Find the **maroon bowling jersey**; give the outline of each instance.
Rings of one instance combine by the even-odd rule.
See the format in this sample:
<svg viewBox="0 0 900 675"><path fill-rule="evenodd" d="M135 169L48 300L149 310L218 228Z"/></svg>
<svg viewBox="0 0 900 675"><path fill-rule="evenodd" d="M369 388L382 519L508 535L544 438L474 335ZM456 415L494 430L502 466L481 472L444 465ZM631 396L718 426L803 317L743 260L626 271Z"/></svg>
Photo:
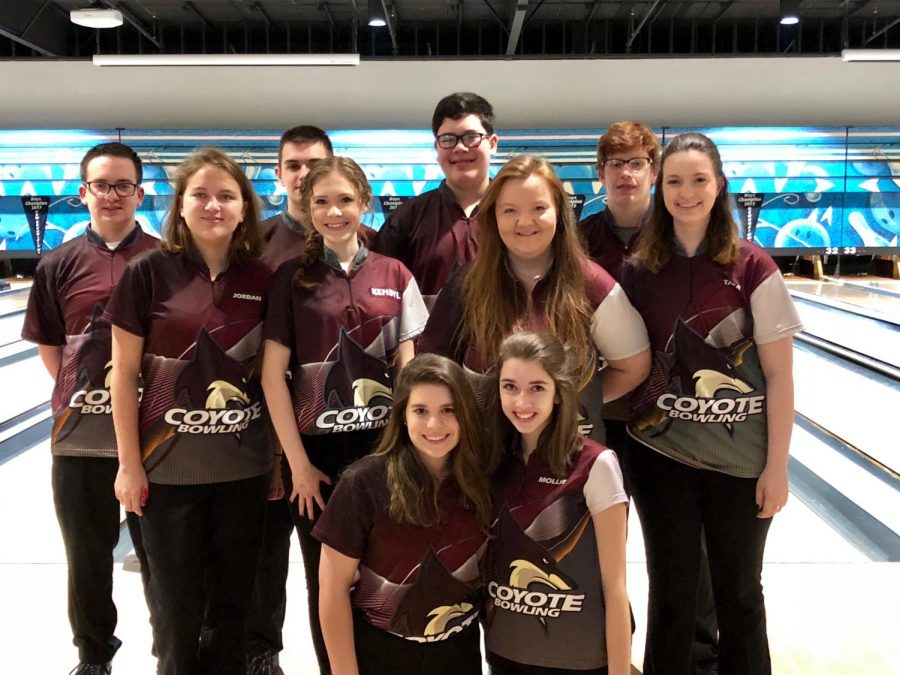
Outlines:
<svg viewBox="0 0 900 675"><path fill-rule="evenodd" d="M803 328L776 264L766 252L750 242L741 241L738 260L732 265L719 265L702 250L691 258L677 251L657 275L639 266L628 266L623 276L623 286L647 325L654 357L649 378L632 393L631 403L633 410L629 433L648 446L684 464L746 478L756 478L767 463L766 385L756 345L791 336Z"/></svg>
<svg viewBox="0 0 900 675"><path fill-rule="evenodd" d="M300 255L304 252L306 239L302 224L293 218L286 210L265 220L260 225L263 243L262 252L259 259L273 271L285 262Z"/></svg>
<svg viewBox="0 0 900 675"><path fill-rule="evenodd" d="M282 265L274 275L264 333L264 339L275 341L290 349L291 393L298 429L305 434L323 434L381 428L386 424L390 410L395 369L393 361L400 343L418 336L426 323L427 313L413 276L400 261L370 252L362 244L348 274L341 267L334 253L327 246L311 272L322 280L315 289L308 290L295 285L292 280L300 264L300 260L292 260Z"/></svg>
<svg viewBox="0 0 900 675"><path fill-rule="evenodd" d="M610 274L616 281L620 281L628 258L636 248L639 238L640 230L636 231L630 238L626 245L615 231L616 225L609 208L581 220L578 224L579 229L587 245L587 251L590 258Z"/></svg>
<svg viewBox="0 0 900 675"><path fill-rule="evenodd" d="M618 284L600 266L584 258L587 297L593 310L590 329L591 338L601 357L614 360L623 359L639 353L648 347L647 335L641 319ZM485 363L478 353L476 345L464 343L459 335L465 310L462 294L462 286L468 267L454 274L438 297L424 331L417 344L418 352L433 352L452 359L464 367L479 403L486 400L491 363ZM547 328L545 305L549 289L546 280L537 281L529 300L525 288L508 268L506 277L509 301L515 304L517 315L521 317L518 329L542 331ZM584 421L583 432L602 442L605 437L601 415L603 406L602 388L598 376L579 395Z"/></svg>
<svg viewBox="0 0 900 675"><path fill-rule="evenodd" d="M61 363L56 378L51 401L54 423L51 433L51 450L54 455L93 457L117 457L117 449L111 414L110 394L108 389L111 354L110 324L103 317L103 311L129 260L141 252L156 247L159 241L136 226L113 250L89 226L84 234L45 255L37 267L28 303L22 336L26 340L49 346L63 346Z"/></svg>
<svg viewBox="0 0 900 675"><path fill-rule="evenodd" d="M429 311L433 305L434 300L456 268L473 260L477 249L477 205L470 216L466 216L450 187L443 181L438 188L424 193L406 202L390 215L377 235L372 245L373 250L401 261L414 275Z"/></svg>
<svg viewBox="0 0 900 675"><path fill-rule="evenodd" d="M353 463L343 474L313 532L314 537L344 555L359 560L358 577L351 592L351 605L362 612L367 622L379 628L416 642L434 642L446 639L468 627L475 627L479 609L478 590L480 586L478 564L487 536L480 526L475 511L464 504L462 494L455 480L447 477L439 486L437 496L439 517L433 526L417 526L396 522L389 514L390 497L387 484L385 456L367 456Z"/></svg>
<svg viewBox="0 0 900 675"><path fill-rule="evenodd" d="M141 368L144 386L140 406L140 434L142 457L150 483L191 485L229 481L258 476L270 470L272 451L267 432L267 415L254 367L260 343L270 269L258 261L231 264L212 281L207 267L195 251L175 255L159 250L136 259L128 267L106 310L107 319L115 326L145 339Z"/></svg>
<svg viewBox="0 0 900 675"><path fill-rule="evenodd" d="M516 662L541 667L580 670L597 669L606 665L605 618L597 542L592 516L618 503L628 503L616 453L585 437L582 449L573 457L565 477L556 477L539 452L533 452L525 465L518 450L507 454L492 480L495 508L498 514L484 561L484 580L486 587L485 639L488 650Z"/></svg>
<svg viewBox="0 0 900 675"><path fill-rule="evenodd" d="M274 272L282 264L303 254L305 250L306 238L304 226L285 210L280 213L265 220L260 224L263 244L260 260ZM360 224L359 237L365 243L371 241L377 232L367 226Z"/></svg>

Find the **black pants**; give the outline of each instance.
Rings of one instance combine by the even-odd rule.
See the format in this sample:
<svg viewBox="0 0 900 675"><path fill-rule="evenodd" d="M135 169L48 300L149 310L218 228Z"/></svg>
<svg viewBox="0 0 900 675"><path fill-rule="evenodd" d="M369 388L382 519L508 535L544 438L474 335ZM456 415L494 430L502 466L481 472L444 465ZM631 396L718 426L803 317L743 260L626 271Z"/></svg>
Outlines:
<svg viewBox="0 0 900 675"><path fill-rule="evenodd" d="M698 581L697 604L692 652L696 675L704 675L717 667L718 651L718 626L709 568L705 535L701 533L701 546L700 573ZM633 468L628 456L630 444L635 442L627 434L625 421L616 420L606 420L607 438L607 445L616 451L622 468L626 491L630 496Z"/></svg>
<svg viewBox="0 0 900 675"><path fill-rule="evenodd" d="M580 673L584 675L607 675L609 669L605 667L597 669L581 670L572 670L526 665L504 658L494 653L489 652L487 658L490 668L490 675L564 675L574 673Z"/></svg>
<svg viewBox="0 0 900 675"><path fill-rule="evenodd" d="M323 500L327 501L340 475L350 463L372 452L380 436L380 430L329 434L318 436L302 436L303 443L311 462L332 480L332 485L320 484ZM306 578L311 636L321 675L330 675L331 671L319 618L319 585L318 572L322 546L311 534L316 520L300 516L297 500L290 505L300 544ZM289 496L292 486L288 480L286 490Z"/></svg>
<svg viewBox="0 0 900 675"><path fill-rule="evenodd" d="M280 652L283 648L283 638L282 634L286 611L286 584L289 567L290 537L295 527L288 498L289 492L283 499L266 502L265 524L259 562L253 592L250 611L247 617L247 653ZM281 472L286 485L291 486L289 464L281 457Z"/></svg>
<svg viewBox="0 0 900 675"><path fill-rule="evenodd" d="M53 456L51 474L55 509L65 547L68 571L68 615L80 661L87 663L105 663L111 660L122 642L113 634L117 623L117 611L112 598L113 576L113 551L118 541L120 528L120 507L114 493L114 483L118 468L118 459L112 458Z"/></svg>
<svg viewBox="0 0 900 675"><path fill-rule="evenodd" d="M758 519L755 501L756 480L732 477L718 472L696 469L672 460L636 441L628 446L632 494L641 522L645 543L649 581L648 627L643 672L647 675L690 675L694 672L692 652L697 606L697 593L701 562L701 532L705 532L712 583L719 624L718 671L723 675L767 675L771 670L761 578L765 542L771 519Z"/></svg>
<svg viewBox="0 0 900 675"><path fill-rule="evenodd" d="M481 675L482 671L479 631L477 623L443 641L431 643L420 643L401 638L371 625L356 611L354 617L354 639L360 675Z"/></svg>
<svg viewBox="0 0 900 675"><path fill-rule="evenodd" d="M258 477L230 482L186 486L150 484L150 496L140 523L149 569L148 585L155 646L158 653L158 675L242 675L246 672L245 625L259 555L269 474Z"/></svg>

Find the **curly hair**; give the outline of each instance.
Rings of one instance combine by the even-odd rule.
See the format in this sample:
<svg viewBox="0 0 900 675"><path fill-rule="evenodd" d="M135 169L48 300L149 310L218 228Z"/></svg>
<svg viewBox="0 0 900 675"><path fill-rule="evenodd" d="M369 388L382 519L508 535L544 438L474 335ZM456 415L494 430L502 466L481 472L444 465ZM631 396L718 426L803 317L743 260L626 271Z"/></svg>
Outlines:
<svg viewBox="0 0 900 675"><path fill-rule="evenodd" d="M311 204L315 184L332 173L336 173L347 179L354 189L356 198L366 210L372 202L372 191L364 172L358 164L348 157L331 156L316 162L304 179L301 188L301 208L304 222L311 224L306 229L306 239L304 252L300 256L300 264L293 278L293 283L302 288L309 290L315 289L322 281L323 270L315 265L324 251L324 238L312 227Z"/></svg>

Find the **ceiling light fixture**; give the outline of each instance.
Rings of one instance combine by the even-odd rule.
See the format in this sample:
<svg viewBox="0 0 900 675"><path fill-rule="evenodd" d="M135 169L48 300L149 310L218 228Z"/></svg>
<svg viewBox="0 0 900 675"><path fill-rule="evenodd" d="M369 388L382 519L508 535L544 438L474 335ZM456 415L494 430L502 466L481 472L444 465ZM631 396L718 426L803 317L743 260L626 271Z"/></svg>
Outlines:
<svg viewBox="0 0 900 675"><path fill-rule="evenodd" d="M800 0L780 0L780 24L785 25L795 25L799 23L799 18Z"/></svg>
<svg viewBox="0 0 900 675"><path fill-rule="evenodd" d="M382 0L368 0L367 6L368 24L371 27L385 27L387 23L386 17Z"/></svg>
<svg viewBox="0 0 900 675"><path fill-rule="evenodd" d="M359 54L186 54L142 54L120 55L94 54L92 63L97 66L357 66L360 62Z"/></svg>
<svg viewBox="0 0 900 675"><path fill-rule="evenodd" d="M97 0L89 6L91 7L80 9L75 9L70 11L70 21L75 24L85 27L98 29L115 28L123 25L123 14L118 10L105 6Z"/></svg>
<svg viewBox="0 0 900 675"><path fill-rule="evenodd" d="M843 61L848 62L858 61L865 62L890 61L900 61L900 49L844 49L841 55Z"/></svg>

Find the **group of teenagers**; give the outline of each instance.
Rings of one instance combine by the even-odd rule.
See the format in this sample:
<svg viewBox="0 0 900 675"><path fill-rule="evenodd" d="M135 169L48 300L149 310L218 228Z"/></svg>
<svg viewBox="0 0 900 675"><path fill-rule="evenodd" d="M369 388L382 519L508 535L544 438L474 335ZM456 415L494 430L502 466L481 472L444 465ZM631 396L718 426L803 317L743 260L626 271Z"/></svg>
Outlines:
<svg viewBox="0 0 900 675"><path fill-rule="evenodd" d="M290 540L297 531L306 575L311 633L320 672L338 675L473 675L482 673L481 632L492 674L630 673L633 623L626 587L626 527L629 499L637 509L646 548L649 594L643 673L650 675L758 675L771 672L761 576L767 529L788 498L788 452L792 423L792 335L802 327L777 266L763 250L739 237L720 156L712 140L695 132L674 137L662 152L652 131L640 122L616 122L598 141L597 172L606 190L606 209L578 223L564 187L547 160L527 155L510 158L491 179L490 162L498 143L491 104L476 93L455 93L439 101L431 121L442 185L401 204L376 233L362 224L373 198L364 171L350 158L334 156L327 134L313 126L294 127L281 138L276 175L286 191L285 211L263 222L252 184L236 162L218 149L201 149L179 165L161 242L141 230L134 217L143 197L141 161L131 148L116 142L93 147L82 160L80 196L92 218L84 234L45 255L36 270L23 330L53 378L53 498L67 553L69 616L80 660L74 674L108 675L118 647L111 572L122 504L140 565L159 675L279 674Z"/></svg>

